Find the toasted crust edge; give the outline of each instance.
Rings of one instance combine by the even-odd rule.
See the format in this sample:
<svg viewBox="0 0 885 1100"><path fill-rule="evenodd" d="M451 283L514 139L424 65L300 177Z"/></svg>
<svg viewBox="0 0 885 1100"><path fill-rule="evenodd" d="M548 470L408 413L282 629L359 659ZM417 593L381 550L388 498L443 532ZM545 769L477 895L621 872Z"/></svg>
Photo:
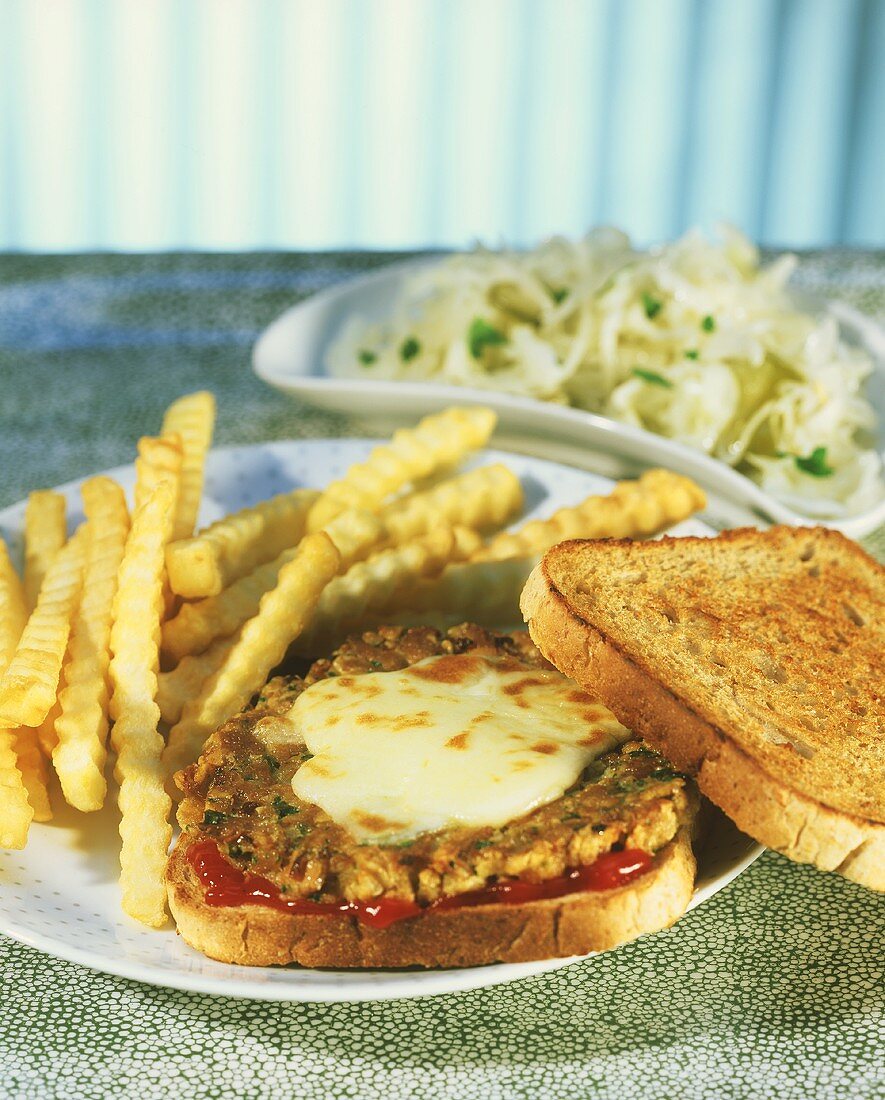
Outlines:
<svg viewBox="0 0 885 1100"><path fill-rule="evenodd" d="M519 602L532 639L547 659L588 691L599 695L620 721L631 728L680 768L695 776L699 789L751 837L797 862L810 863L822 870L836 871L851 880L876 891L885 892L885 826L835 810L788 787L772 777L721 730L700 717L668 689L618 649L603 633L577 615L549 576L543 559L530 575Z"/></svg>
<svg viewBox="0 0 885 1100"><path fill-rule="evenodd" d="M188 839L182 836L169 859L166 875L170 908L182 938L194 948L222 962L256 966L298 964L305 967L348 968L449 968L574 956L603 951L673 924L685 912L693 892L696 866L687 829L683 829L657 855L651 869L629 885L606 891L581 893L519 905L493 904L432 912L379 929L364 927L354 917L296 915L258 906L210 907L205 903L201 887L186 859Z"/></svg>

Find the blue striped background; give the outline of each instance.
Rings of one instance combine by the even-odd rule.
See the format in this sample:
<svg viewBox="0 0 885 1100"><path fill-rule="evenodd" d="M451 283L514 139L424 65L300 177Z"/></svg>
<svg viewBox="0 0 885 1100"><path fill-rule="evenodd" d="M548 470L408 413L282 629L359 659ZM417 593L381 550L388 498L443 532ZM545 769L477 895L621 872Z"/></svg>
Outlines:
<svg viewBox="0 0 885 1100"><path fill-rule="evenodd" d="M578 234L593 223L614 222L645 242L726 217L766 244L885 244L885 0L0 0L0 249L400 247L465 244L476 238L529 242L553 231Z"/></svg>

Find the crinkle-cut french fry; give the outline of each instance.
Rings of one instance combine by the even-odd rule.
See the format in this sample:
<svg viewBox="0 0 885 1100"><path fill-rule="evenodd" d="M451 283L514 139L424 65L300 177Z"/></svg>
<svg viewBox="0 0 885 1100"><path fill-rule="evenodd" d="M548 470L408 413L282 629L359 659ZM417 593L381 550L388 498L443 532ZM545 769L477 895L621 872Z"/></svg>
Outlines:
<svg viewBox="0 0 885 1100"><path fill-rule="evenodd" d="M17 731L13 729L0 729L0 848L21 849L25 847L28 832L34 813L18 764L17 743ZM0 676L2 676L14 653L28 616L23 586L10 560L5 542L0 538Z"/></svg>
<svg viewBox="0 0 885 1100"><path fill-rule="evenodd" d="M48 764L31 728L21 727L14 733L17 766L27 793L28 800L34 812L33 820L37 822L46 822L53 817L48 791Z"/></svg>
<svg viewBox="0 0 885 1100"><path fill-rule="evenodd" d="M137 475L134 504L136 508L143 504L160 481L168 480L172 486L173 498L173 514L181 490L184 453L181 437L176 431L160 437L142 437L137 444L138 455L135 465ZM168 578L164 578L163 595L163 618L175 610L177 598L170 589Z"/></svg>
<svg viewBox="0 0 885 1100"><path fill-rule="evenodd" d="M215 424L216 405L214 396L207 391L201 391L179 398L167 409L162 422L162 436L176 434L180 437L183 449L183 458L180 487L175 505L172 539L188 538L193 534L202 497L205 457L211 443Z"/></svg>
<svg viewBox="0 0 885 1100"><path fill-rule="evenodd" d="M7 546L0 538L0 678L12 658L28 618L28 610L23 585L10 559Z"/></svg>
<svg viewBox="0 0 885 1100"><path fill-rule="evenodd" d="M383 522L378 516L365 510L349 509L336 516L322 529L329 535L340 554L340 571L344 572L357 562L363 560L381 544L385 534Z"/></svg>
<svg viewBox="0 0 885 1100"><path fill-rule="evenodd" d="M154 928L166 923L164 869L171 833L169 818L171 802L165 790L161 758L164 742L158 731L159 711L156 700L164 553L172 529L174 485L170 478L159 482L149 497L135 510L119 572L110 637L110 713L114 722L110 736L116 755L115 774L119 783L122 905L125 913Z"/></svg>
<svg viewBox="0 0 885 1100"><path fill-rule="evenodd" d="M522 491L518 478L504 466L494 465L473 471L388 506L377 516L361 510L346 510L330 521L325 528L340 552L344 568L363 559L367 552L381 542L385 532L394 545L426 533L439 524L458 521L469 528L499 525L522 507ZM176 616L163 624L163 650L178 662L188 655L202 652L215 638L227 636L239 629L246 620L256 614L261 596L273 586L282 566L294 556L294 550L289 550L235 582L216 596L183 605Z"/></svg>
<svg viewBox="0 0 885 1100"><path fill-rule="evenodd" d="M179 434L171 434L159 437L146 436L139 439L137 446L135 499L134 503L136 508L144 504L159 481L169 479L173 484L173 493L176 500L179 491L183 462L183 446Z"/></svg>
<svg viewBox="0 0 885 1100"><path fill-rule="evenodd" d="M60 713L60 706L57 698L64 686L64 661L59 677L56 699L46 717L40 725L34 731L37 743L46 759L50 760L58 741L55 725ZM69 648L66 652L66 661Z"/></svg>
<svg viewBox="0 0 885 1100"><path fill-rule="evenodd" d="M442 482L428 490L413 493L385 507L380 514L390 543L398 545L425 534L441 523L456 524L480 530L499 527L521 511L523 506L523 491L518 477L503 464L496 464L476 469Z"/></svg>
<svg viewBox="0 0 885 1100"><path fill-rule="evenodd" d="M164 623L162 650L178 662L188 655L202 653L216 638L228 636L239 630L246 621L257 614L261 597L276 585L281 568L295 556L298 548L292 548L238 580L216 596L183 605L176 616ZM373 514L357 510L349 510L342 513L329 523L325 530L339 551L341 571L363 558L384 538L382 521Z"/></svg>
<svg viewBox="0 0 885 1100"><path fill-rule="evenodd" d="M381 609L387 610L409 603L409 594L420 579L438 575L450 561L464 560L478 549L480 536L469 528L450 528L440 525L428 535L382 552L355 566L329 584L320 598L310 626L298 639L295 648L298 653L314 656L327 652L362 624L365 617Z"/></svg>
<svg viewBox="0 0 885 1100"><path fill-rule="evenodd" d="M26 844L30 824L34 817L34 809L29 800L28 793L18 766L18 757L16 749L16 731L8 729L0 729L0 849L23 849Z"/></svg>
<svg viewBox="0 0 885 1100"><path fill-rule="evenodd" d="M482 546L482 539L478 532L470 527L455 524L452 528L454 539L452 550L448 562L443 563L441 568L445 568L447 564L468 560L474 556ZM438 575L441 569L434 569L432 573L425 574L425 576ZM426 541L432 532L425 536Z"/></svg>
<svg viewBox="0 0 885 1100"><path fill-rule="evenodd" d="M54 727L57 742L52 752L52 758L66 801L81 811L95 811L104 804L107 788L104 774L108 728L108 672L112 609L129 526L129 516L124 493L113 480L101 476L86 480L81 489L90 535L85 568L83 593L73 625L62 676L64 685L60 692Z"/></svg>
<svg viewBox="0 0 885 1100"><path fill-rule="evenodd" d="M281 568L297 553L294 549L285 552L274 561L260 567L216 596L182 605L177 615L163 624L162 635L162 650L176 662L189 655L201 653L217 638L229 636L239 630L246 621L257 613L261 597L275 586Z"/></svg>
<svg viewBox="0 0 885 1100"><path fill-rule="evenodd" d="M206 681L199 696L186 704L179 722L171 729L164 761L172 772L196 759L207 735L236 713L265 682L270 670L281 661L291 643L308 625L323 590L339 570L340 556L331 539L322 531L302 539L295 557L281 569L276 587L262 597L258 614L247 622L238 641L222 667Z"/></svg>
<svg viewBox="0 0 885 1100"><path fill-rule="evenodd" d="M30 493L25 512L24 551L24 584L27 606L30 611L35 607L42 582L50 563L66 541L66 505L64 496L53 490L39 490Z"/></svg>
<svg viewBox="0 0 885 1100"><path fill-rule="evenodd" d="M159 674L157 699L162 719L170 726L178 722L187 701L198 696L206 680L219 669L239 639L239 631L231 636L218 638L202 653L184 656L174 669Z"/></svg>
<svg viewBox="0 0 885 1100"><path fill-rule="evenodd" d="M409 592L407 602L392 616L390 608L372 616L367 625L377 625L384 621L407 625L429 625L445 628L468 620L489 627L511 628L521 622L519 596L532 569L539 559L534 555L498 561L466 561L449 565L439 577L417 583Z"/></svg>
<svg viewBox="0 0 885 1100"><path fill-rule="evenodd" d="M559 509L550 519L530 521L514 532L502 532L476 555L476 560L498 560L529 554L540 554L556 543L572 538L601 538L646 537L660 532L685 519L705 505L706 499L702 490L691 480L666 470L654 469L645 473L636 481L621 481L608 496L591 496L575 507Z"/></svg>
<svg viewBox="0 0 885 1100"><path fill-rule="evenodd" d="M294 547L304 534L308 512L320 494L314 490L299 489L281 494L215 522L193 537L172 542L167 548L166 561L170 587L178 595L191 599L216 595L234 581L250 573L260 565L275 558L286 549Z"/></svg>
<svg viewBox="0 0 885 1100"><path fill-rule="evenodd" d="M80 595L86 547L84 530L82 527L57 554L50 565L40 590L37 606L29 617L15 651L0 682L0 724L11 727L40 725L47 716L54 702L73 615Z"/></svg>
<svg viewBox="0 0 885 1100"><path fill-rule="evenodd" d="M343 478L329 485L311 511L308 526L313 531L322 528L339 513L348 508L360 508L371 511L378 509L386 497L409 483L455 465L468 453L481 447L489 440L498 418L492 409L477 406L466 408L452 407L441 413L427 416L413 429L401 429L395 432L390 443L375 448L365 462L352 466Z"/></svg>

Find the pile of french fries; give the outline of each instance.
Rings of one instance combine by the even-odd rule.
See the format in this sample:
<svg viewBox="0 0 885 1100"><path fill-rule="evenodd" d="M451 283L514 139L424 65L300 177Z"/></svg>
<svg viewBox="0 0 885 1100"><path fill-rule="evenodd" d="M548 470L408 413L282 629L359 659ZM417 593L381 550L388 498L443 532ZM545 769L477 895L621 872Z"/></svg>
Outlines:
<svg viewBox="0 0 885 1100"><path fill-rule="evenodd" d="M122 906L131 917L156 928L167 920L163 871L172 833L170 777L197 757L207 736L249 703L288 652L322 656L353 632L385 621L448 624L466 619L505 626L518 620L518 595L538 556L562 539L581 537L647 537L685 519L704 504L703 492L689 480L660 469L512 531L503 530L524 510L519 478L502 463L457 472L458 465L489 442L497 417L486 407L450 408L400 432L320 492L299 487L195 531L216 410L211 393L184 396L166 411L159 435L138 441L133 511L119 485L102 475L81 485L85 521L68 539L64 497L53 491L32 492L25 513L23 578L16 571L0 539L0 848L24 848L31 822L51 819L50 768L67 803L84 813L100 809L107 796L106 768L110 747L120 810Z"/></svg>

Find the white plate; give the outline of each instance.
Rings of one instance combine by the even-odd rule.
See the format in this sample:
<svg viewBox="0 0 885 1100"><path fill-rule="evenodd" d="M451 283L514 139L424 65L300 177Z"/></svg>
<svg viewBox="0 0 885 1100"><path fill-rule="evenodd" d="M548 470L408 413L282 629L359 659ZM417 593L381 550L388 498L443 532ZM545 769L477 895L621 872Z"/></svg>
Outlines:
<svg viewBox="0 0 885 1100"><path fill-rule="evenodd" d="M508 444L524 451L525 440L598 451L645 465L662 465L697 479L703 486L767 521L801 525L822 521L797 512L724 463L686 445L595 414L542 401L468 387L398 380L340 379L327 375L325 353L347 318L357 314L371 320L385 319L406 278L434 261L424 260L396 263L379 271L341 284L314 295L283 313L261 334L253 350L253 367L260 378L317 406L386 424L393 418L411 419L452 404L486 404L496 409ZM845 337L867 349L877 366L868 384L868 395L879 416L879 450L885 449L885 330L844 303L819 303L808 298L802 302L810 308L826 308L839 322ZM823 522L857 539L885 524L885 501L862 513Z"/></svg>
<svg viewBox="0 0 885 1100"><path fill-rule="evenodd" d="M292 1001L351 1001L414 997L483 987L553 970L575 961L568 959L443 971L321 971L296 968L249 968L215 962L186 946L172 929L152 931L125 917L119 906L117 814L111 803L99 814L79 815L54 798L58 813L52 823L32 826L28 847L22 852L0 852L0 930L40 950L103 971L154 984L214 994ZM209 455L202 523L296 485L320 486L365 456L372 443L361 439L277 443L218 450ZM597 476L544 461L489 451L481 459L506 461L523 480L531 514L542 515L594 492L607 491L611 483ZM757 857L762 849L735 829L725 818L718 818L702 858L693 907L719 891ZM24 503L0 511L0 534L19 550ZM77 481L63 487L73 524L81 519ZM679 534L709 534L711 529L693 519L674 529ZM109 471L130 492L135 477L131 466Z"/></svg>

